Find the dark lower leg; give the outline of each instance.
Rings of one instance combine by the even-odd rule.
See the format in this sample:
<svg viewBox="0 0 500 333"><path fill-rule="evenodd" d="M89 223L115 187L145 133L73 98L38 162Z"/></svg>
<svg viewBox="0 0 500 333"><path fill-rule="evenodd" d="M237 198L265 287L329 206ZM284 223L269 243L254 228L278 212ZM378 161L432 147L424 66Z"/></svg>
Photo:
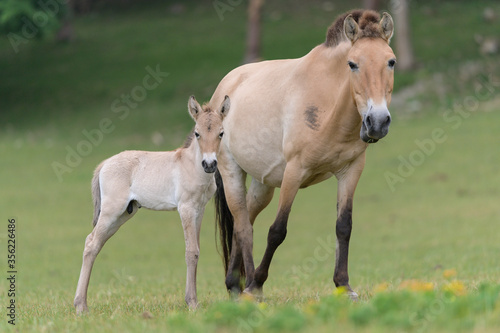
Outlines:
<svg viewBox="0 0 500 333"><path fill-rule="evenodd" d="M263 284L267 280L269 268L272 258L275 252L278 247L284 240L286 236L287 230L287 224L288 218L290 211L290 207L285 208L280 210L275 221L271 226L269 230L266 250L261 263L255 272L253 284L250 286L250 290L262 288Z"/></svg>
<svg viewBox="0 0 500 333"><path fill-rule="evenodd" d="M349 200L344 207L340 207L341 210L336 225L337 246L336 255L336 262L334 275L333 279L336 286L344 286L350 289L349 285L348 268L348 259L349 243L352 227L352 201Z"/></svg>

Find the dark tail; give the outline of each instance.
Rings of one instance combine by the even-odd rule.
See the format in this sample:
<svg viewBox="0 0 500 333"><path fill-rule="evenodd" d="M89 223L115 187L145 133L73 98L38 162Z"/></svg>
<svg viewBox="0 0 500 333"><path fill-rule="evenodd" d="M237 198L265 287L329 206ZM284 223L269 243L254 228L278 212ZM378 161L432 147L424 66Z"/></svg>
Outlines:
<svg viewBox="0 0 500 333"><path fill-rule="evenodd" d="M99 218L101 210L101 201L100 184L99 177L101 169L102 169L103 163L101 163L96 169L94 172L94 176L93 177L91 186L92 192L92 196L94 205L93 226L95 227Z"/></svg>
<svg viewBox="0 0 500 333"><path fill-rule="evenodd" d="M220 244L219 253L221 249L222 251L221 255L223 260L225 272L227 274L230 255L232 248L232 242L234 219L228 207L225 195L222 178L218 170L216 169L215 178L217 189L214 199L215 203L216 222L215 229L217 235L217 228L219 228L219 238Z"/></svg>

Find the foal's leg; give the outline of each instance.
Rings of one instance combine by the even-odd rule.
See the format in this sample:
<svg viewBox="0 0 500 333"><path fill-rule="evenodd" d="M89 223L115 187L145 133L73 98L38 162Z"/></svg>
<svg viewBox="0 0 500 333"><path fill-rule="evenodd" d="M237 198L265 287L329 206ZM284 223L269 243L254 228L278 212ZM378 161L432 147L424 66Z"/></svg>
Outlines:
<svg viewBox="0 0 500 333"><path fill-rule="evenodd" d="M190 204L179 205L178 211L181 217L185 240L185 257L187 268L185 299L186 303L192 310L198 307L197 297L196 283L197 265L200 251L199 244L199 237L202 219L204 212L204 206L197 208Z"/></svg>
<svg viewBox="0 0 500 333"><path fill-rule="evenodd" d="M349 284L348 267L348 259L349 243L352 227L352 207L354 192L363 169L365 161L364 154L352 163L350 167L342 174L337 176L338 180L337 209L336 236L337 236L336 258L335 269L333 279L336 286L346 288L348 294L352 300L357 300L358 296L351 288Z"/></svg>
<svg viewBox="0 0 500 333"><path fill-rule="evenodd" d="M78 314L88 312L87 301L87 291L91 273L94 262L98 254L107 240L129 219L137 212L138 208L134 203L132 214L126 212L127 205L118 205L114 203L109 205L103 201L101 205L102 209L97 223L92 232L86 237L85 246L83 254L83 261L74 301L74 305ZM116 209L117 205L120 208Z"/></svg>
<svg viewBox="0 0 500 333"><path fill-rule="evenodd" d="M293 201L301 184L303 172L303 170L294 163L289 162L285 170L284 176L281 189L279 201L279 206L277 216L274 222L271 226L269 230L266 249L261 263L256 270L254 276L254 280L250 286L244 291L251 293L256 291L260 293L264 282L267 280L269 268L272 258L277 248L285 239L287 231L287 222Z"/></svg>

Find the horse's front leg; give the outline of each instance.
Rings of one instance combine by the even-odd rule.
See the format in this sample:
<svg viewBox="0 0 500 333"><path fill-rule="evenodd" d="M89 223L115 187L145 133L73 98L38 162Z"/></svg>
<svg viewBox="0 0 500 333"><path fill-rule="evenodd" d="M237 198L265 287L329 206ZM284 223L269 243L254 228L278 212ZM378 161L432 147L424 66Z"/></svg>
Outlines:
<svg viewBox="0 0 500 333"><path fill-rule="evenodd" d="M199 236L204 210L204 206L198 208L191 204L184 204L179 206L178 210L181 218L184 233L185 243L185 259L187 267L186 279L185 300L190 309L196 309L198 305L196 284L197 266L200 251L199 242Z"/></svg>
<svg viewBox="0 0 500 333"><path fill-rule="evenodd" d="M363 170L365 161L365 156L364 154L357 158L342 174L337 174L338 182L336 234L337 238L336 257L335 270L333 278L336 287L341 287L346 288L347 293L352 300L357 300L358 296L351 288L349 284L348 267L348 260L349 244L352 228L352 214L353 198L356 186Z"/></svg>
<svg viewBox="0 0 500 333"><path fill-rule="evenodd" d="M286 167L282 183L280 194L278 212L274 222L269 229L267 241L267 246L261 263L255 271L254 280L250 286L244 291L251 293L261 293L263 284L267 280L269 268L274 254L279 245L284 241L287 231L287 224L289 215L293 201L300 187L304 173L304 169L300 168L299 163L295 163L289 162Z"/></svg>

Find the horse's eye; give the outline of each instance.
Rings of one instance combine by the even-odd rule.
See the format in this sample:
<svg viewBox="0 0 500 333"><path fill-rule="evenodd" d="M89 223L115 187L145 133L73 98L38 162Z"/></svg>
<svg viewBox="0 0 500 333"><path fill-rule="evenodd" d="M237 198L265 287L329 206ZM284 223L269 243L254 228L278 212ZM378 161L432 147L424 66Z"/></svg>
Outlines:
<svg viewBox="0 0 500 333"><path fill-rule="evenodd" d="M358 69L359 68L357 64L351 61L348 61L348 64L351 70L354 71Z"/></svg>
<svg viewBox="0 0 500 333"><path fill-rule="evenodd" d="M220 138L222 138L224 134L224 132L220 132L219 137Z"/></svg>
<svg viewBox="0 0 500 333"><path fill-rule="evenodd" d="M200 138L200 134L197 132L194 133L196 138L199 139Z"/></svg>
<svg viewBox="0 0 500 333"><path fill-rule="evenodd" d="M395 64L396 64L396 60L394 59L392 59L388 61L388 65L391 69L394 68Z"/></svg>

